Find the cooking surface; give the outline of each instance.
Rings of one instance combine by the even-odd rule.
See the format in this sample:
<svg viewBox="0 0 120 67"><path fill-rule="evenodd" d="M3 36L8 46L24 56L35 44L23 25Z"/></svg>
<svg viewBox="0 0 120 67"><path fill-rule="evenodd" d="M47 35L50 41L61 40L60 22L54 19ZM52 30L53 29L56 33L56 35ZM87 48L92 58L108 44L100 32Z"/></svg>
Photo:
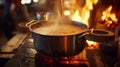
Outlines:
<svg viewBox="0 0 120 67"><path fill-rule="evenodd" d="M34 48L33 42L32 38L28 37L24 43L23 43L21 47L19 47L18 51L12 59L8 61L4 67L108 67L112 66L115 62L116 61L116 57L114 56L109 55L105 55L98 49L86 49L81 53L78 55L71 58L63 58L58 61L58 59L51 58L47 57L46 58L41 56L39 53L38 54ZM69 61L68 61L69 59L73 59ZM36 56L36 60L35 58ZM76 63L77 61L77 65Z"/></svg>

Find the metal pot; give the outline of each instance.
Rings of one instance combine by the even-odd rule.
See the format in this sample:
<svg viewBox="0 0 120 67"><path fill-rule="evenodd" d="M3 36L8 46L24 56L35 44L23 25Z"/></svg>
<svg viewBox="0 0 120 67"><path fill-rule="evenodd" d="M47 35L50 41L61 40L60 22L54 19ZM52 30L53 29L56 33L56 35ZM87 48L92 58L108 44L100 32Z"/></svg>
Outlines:
<svg viewBox="0 0 120 67"><path fill-rule="evenodd" d="M79 22L72 21L72 24L76 25L74 26L78 26L84 29L83 30L83 31L78 34L61 36L57 36L51 35L53 36L49 35L39 34L33 31L34 28L39 27L37 26L43 24L41 23L45 23L48 21L41 21L33 23L29 22L31 23L26 25L30 27L29 28L32 34L34 45L35 49L42 54L50 57L64 57L73 56L80 53L81 52L82 52L85 46L85 36L84 32L86 31L87 27L86 25ZM34 22L33 20L32 22Z"/></svg>

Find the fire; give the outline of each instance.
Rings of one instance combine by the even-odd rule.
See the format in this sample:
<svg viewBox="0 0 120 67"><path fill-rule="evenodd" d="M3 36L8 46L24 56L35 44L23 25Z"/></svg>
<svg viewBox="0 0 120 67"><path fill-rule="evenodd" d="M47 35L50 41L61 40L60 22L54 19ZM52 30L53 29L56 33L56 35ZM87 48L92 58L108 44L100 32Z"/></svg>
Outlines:
<svg viewBox="0 0 120 67"><path fill-rule="evenodd" d="M82 17L80 16L79 15L79 10L76 10L72 18L73 21L77 21L81 22L82 21Z"/></svg>
<svg viewBox="0 0 120 67"><path fill-rule="evenodd" d="M111 27L109 26L114 27L114 25L118 24L118 19L116 18L116 14L111 12L112 10L112 6L111 5L104 11L103 12L101 18L102 21L105 21L104 25L108 27Z"/></svg>
<svg viewBox="0 0 120 67"><path fill-rule="evenodd" d="M78 67L77 65L82 64L82 63L85 64L87 60L88 61L87 57L86 57L86 50L84 50L80 54L77 54L78 55L72 56L72 57L64 57L63 59L66 59L67 60L62 62L62 63L65 63L65 64L75 64L76 66L75 67L77 66ZM85 61L82 61L82 60L85 60ZM81 61L80 61L81 60Z"/></svg>
<svg viewBox="0 0 120 67"><path fill-rule="evenodd" d="M99 48L99 44L101 44L99 42L89 41L91 40L86 40L87 44L88 44L88 48L91 49Z"/></svg>
<svg viewBox="0 0 120 67"><path fill-rule="evenodd" d="M66 10L65 12L64 10L64 15L68 16L72 13L68 10Z"/></svg>
<svg viewBox="0 0 120 67"><path fill-rule="evenodd" d="M74 22L75 21L82 22L88 26L89 20L88 22L90 15L90 11L93 10L93 4L97 4L98 0L76 0L76 6L73 8L76 8L74 13L71 18Z"/></svg>

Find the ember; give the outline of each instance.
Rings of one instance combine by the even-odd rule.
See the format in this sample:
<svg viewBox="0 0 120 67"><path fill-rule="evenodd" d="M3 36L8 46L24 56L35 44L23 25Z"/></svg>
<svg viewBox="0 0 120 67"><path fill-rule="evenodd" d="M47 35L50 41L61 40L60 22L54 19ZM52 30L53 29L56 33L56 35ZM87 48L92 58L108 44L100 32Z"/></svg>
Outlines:
<svg viewBox="0 0 120 67"><path fill-rule="evenodd" d="M99 48L99 44L101 43L98 42L87 40L86 41L88 45L88 49L95 49Z"/></svg>

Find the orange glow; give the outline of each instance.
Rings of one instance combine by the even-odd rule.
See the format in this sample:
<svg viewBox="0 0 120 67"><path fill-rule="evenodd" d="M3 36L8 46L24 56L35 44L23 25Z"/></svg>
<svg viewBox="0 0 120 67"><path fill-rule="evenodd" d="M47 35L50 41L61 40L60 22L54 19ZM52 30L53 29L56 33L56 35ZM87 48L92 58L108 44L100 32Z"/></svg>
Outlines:
<svg viewBox="0 0 120 67"><path fill-rule="evenodd" d="M88 26L88 24L89 20L88 22L90 15L90 11L93 10L93 4L97 4L98 0L80 0L80 2L81 4L85 3L84 6L80 6L80 4L76 3L77 4L79 4L75 6L75 8L77 8L73 14L71 18L74 22L75 21L82 22Z"/></svg>
<svg viewBox="0 0 120 67"><path fill-rule="evenodd" d="M79 12L80 11L76 10L72 18L73 21L77 21L81 22L82 20L83 19L79 16Z"/></svg>
<svg viewBox="0 0 120 67"><path fill-rule="evenodd" d="M72 13L68 10L66 10L65 12L64 10L64 15L68 16Z"/></svg>
<svg viewBox="0 0 120 67"><path fill-rule="evenodd" d="M88 48L91 49L99 48L99 44L101 44L99 42L89 41L91 40L86 40L87 44L88 44Z"/></svg>
<svg viewBox="0 0 120 67"><path fill-rule="evenodd" d="M101 18L102 21L105 21L104 25L108 27L109 27L113 24L118 24L118 19L116 17L115 13L111 13L112 9L112 8L111 4L105 11L103 11Z"/></svg>
<svg viewBox="0 0 120 67"><path fill-rule="evenodd" d="M83 50L81 53L71 57L63 57L63 59L66 59L66 61L62 61L61 63L69 64L73 64L77 65L85 63L83 64L89 64L87 62L89 61L85 62L87 61L78 61L81 60L88 60L86 56L86 50ZM67 60L67 59L68 59L69 60Z"/></svg>

